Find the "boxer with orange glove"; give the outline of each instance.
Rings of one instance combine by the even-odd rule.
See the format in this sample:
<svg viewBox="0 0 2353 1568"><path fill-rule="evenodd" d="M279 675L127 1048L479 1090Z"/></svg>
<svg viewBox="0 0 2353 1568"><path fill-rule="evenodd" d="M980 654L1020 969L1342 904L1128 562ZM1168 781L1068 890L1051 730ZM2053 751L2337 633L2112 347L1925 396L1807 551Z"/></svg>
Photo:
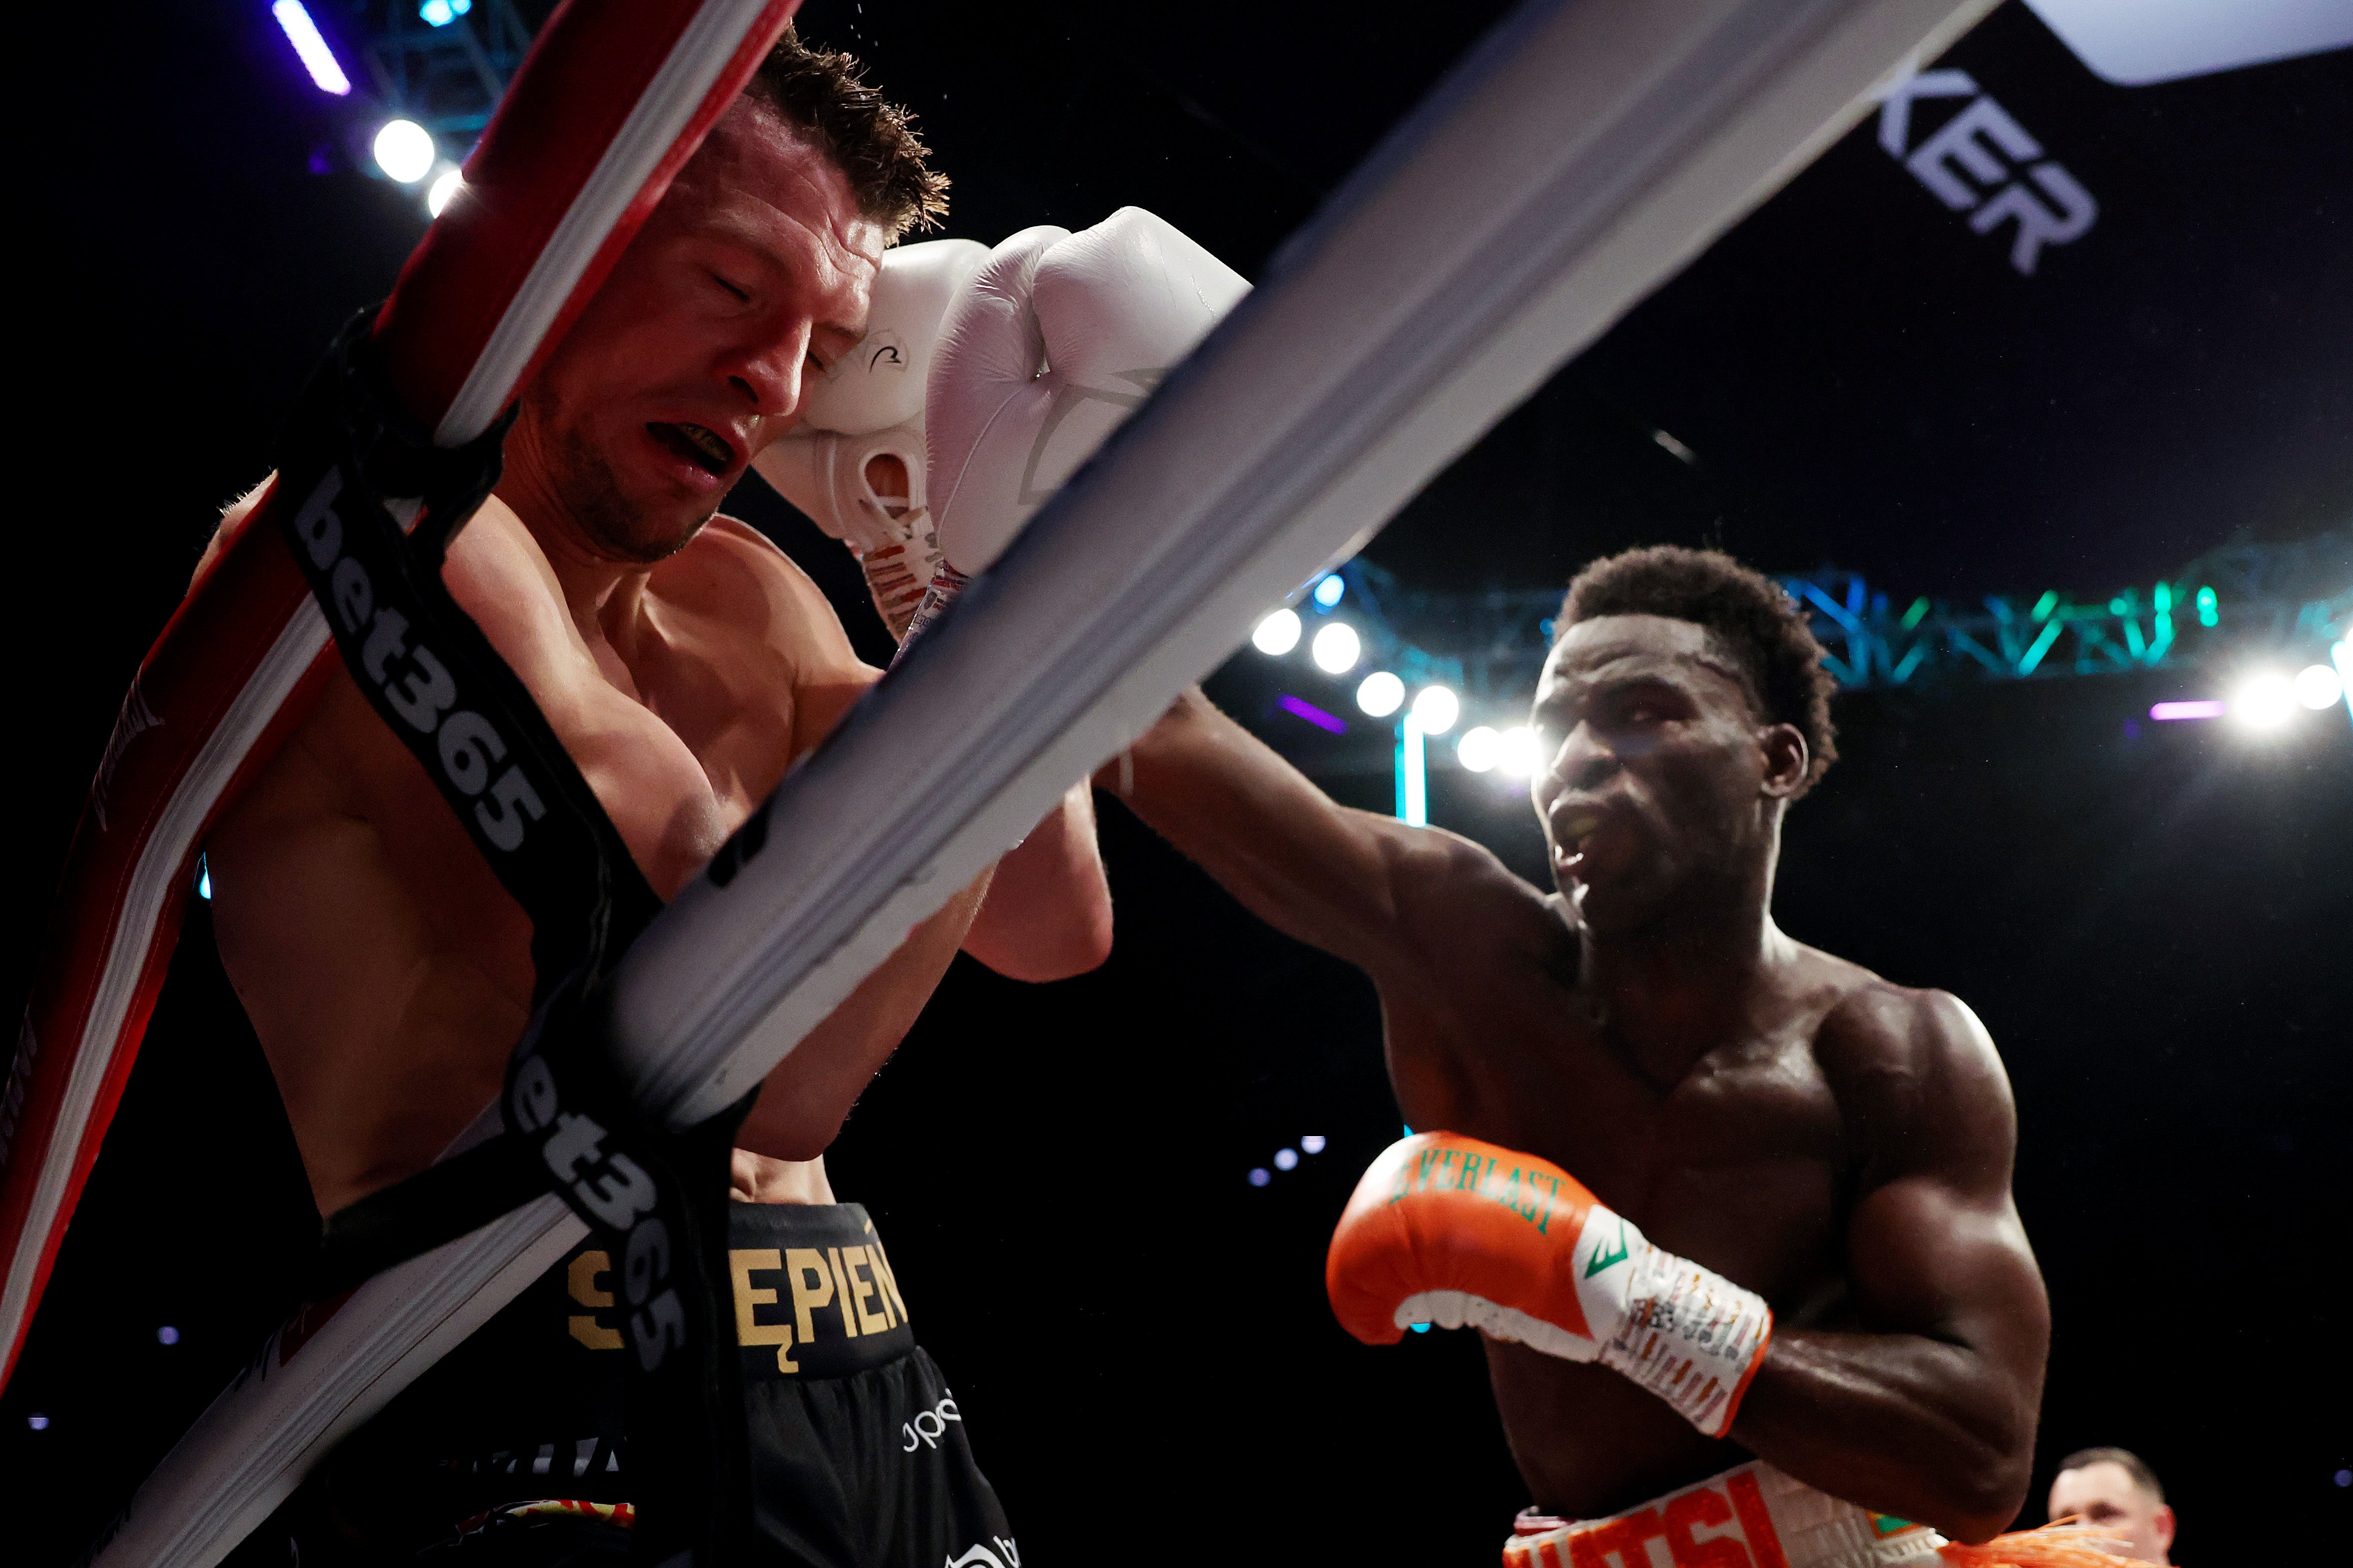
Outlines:
<svg viewBox="0 0 2353 1568"><path fill-rule="evenodd" d="M1660 546L1592 563L1568 587L1530 717L1541 760L1529 783L1552 885L1533 886L1482 846L1450 833L1340 805L1194 691L1100 777L1140 816L1277 930L1359 966L1379 994L1388 1075L1406 1121L1441 1132L1393 1149L1356 1196L1332 1250L1333 1302L1354 1332L1383 1341L1416 1321L1479 1327L1503 1431L1534 1501L1509 1561L1625 1568L1664 1563L1814 1568L1996 1538L2024 1500L2049 1329L2045 1293L2010 1191L2016 1124L2000 1058L1974 1015L1948 994L1901 985L1783 933L1770 910L1783 818L1834 760L1827 672L1804 614L1775 583L1720 553Z"/></svg>

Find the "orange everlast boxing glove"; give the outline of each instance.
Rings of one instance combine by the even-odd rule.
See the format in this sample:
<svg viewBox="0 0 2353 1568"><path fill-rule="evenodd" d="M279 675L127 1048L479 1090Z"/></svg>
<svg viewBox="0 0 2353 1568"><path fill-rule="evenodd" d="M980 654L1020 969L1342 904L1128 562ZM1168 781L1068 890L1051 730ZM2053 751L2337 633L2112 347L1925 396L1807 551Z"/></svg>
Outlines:
<svg viewBox="0 0 2353 1568"><path fill-rule="evenodd" d="M1366 1343L1396 1343L1411 1323L1465 1326L1574 1362L1598 1361L1661 1397L1709 1436L1724 1436L1769 1342L1773 1315L1762 1298L1690 1261L1661 1250L1560 1168L1535 1157L1452 1133L1409 1136L1382 1153L1361 1179L1338 1224L1327 1259L1327 1291L1341 1326Z"/></svg>

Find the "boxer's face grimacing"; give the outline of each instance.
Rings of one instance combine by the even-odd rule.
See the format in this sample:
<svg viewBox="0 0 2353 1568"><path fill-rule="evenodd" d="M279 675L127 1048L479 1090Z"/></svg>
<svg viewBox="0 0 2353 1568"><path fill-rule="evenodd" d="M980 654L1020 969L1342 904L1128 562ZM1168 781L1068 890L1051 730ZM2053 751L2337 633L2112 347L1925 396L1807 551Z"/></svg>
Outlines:
<svg viewBox="0 0 2353 1568"><path fill-rule="evenodd" d="M1540 680L1532 719L1544 763L1532 782L1532 798L1546 834L1555 881L1597 934L1637 929L1691 899L1736 888L1770 858L1780 805L1803 787L1805 744L1794 727L1764 723L1736 666L1705 628L1690 622L1648 615L1597 616L1570 626L1551 652Z"/></svg>
<svg viewBox="0 0 2353 1568"><path fill-rule="evenodd" d="M767 109L741 100L717 123L530 389L508 447L510 478L538 491L578 527L589 549L616 560L650 563L681 548L711 516L755 454L793 425L807 376L816 374L860 340L887 234L861 214L847 178L829 159Z"/></svg>

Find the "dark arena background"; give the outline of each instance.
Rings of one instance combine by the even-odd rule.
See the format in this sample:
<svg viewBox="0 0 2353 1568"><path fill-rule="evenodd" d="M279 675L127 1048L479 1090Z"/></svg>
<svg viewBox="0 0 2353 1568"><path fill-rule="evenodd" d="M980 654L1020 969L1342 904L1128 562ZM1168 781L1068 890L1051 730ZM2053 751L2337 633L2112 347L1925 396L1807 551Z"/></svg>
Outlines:
<svg viewBox="0 0 2353 1568"><path fill-rule="evenodd" d="M1550 601L1584 560L1639 542L1716 543L1809 594L1847 686L1834 708L1843 761L1789 819L1776 915L1793 936L1970 1003L2001 1047L2020 1102L2019 1201L2050 1283L2056 1324L2029 1524L2061 1454L2096 1443L2132 1447L2165 1478L2191 1568L2324 1561L2353 1539L2348 1242L2353 1236L2353 721L2325 671L2353 625L2353 58L2342 49L2133 88L2105 82L2016 0L1933 64L1970 84L1867 119L1456 462L1352 563L1209 680L1211 694L1345 802L1423 812L1542 879L1540 840L1513 763ZM1398 1131L1368 984L1264 928L1103 796L1118 948L1100 973L1033 989L959 963L828 1158L838 1192L871 1206L1030 1563L1134 1561L1488 1563L1522 1496L1472 1341L1440 1331L1367 1350L1333 1322L1321 1286L1324 1243L1355 1175ZM19 731L8 997L20 1000L70 827L131 671L184 587L217 508L268 470L276 420L331 331L385 289L426 225L425 187L384 177L369 140L396 108L433 118L442 158L462 157L505 56L544 9L489 0L434 28L435 5L310 0L359 88L322 94L263 0L162 0L19 59L105 58L103 79L37 159L19 263L20 508L9 661ZM1250 275L1500 8L1139 4L985 7L810 1L803 32L865 57L884 90L913 106L955 186L951 233L982 239L1147 205ZM0 1419L10 1562L69 1562L276 1321L315 1217L266 1065L220 973L200 903ZM1972 227L1911 154L1948 116L1989 99L2097 204L2089 227L2019 262L2010 224ZM888 650L848 554L751 479L733 503L822 580L871 659ZM1424 740L1357 700L1366 674L1457 693L1461 716ZM432 53L467 28L489 76L436 80ZM396 32L411 37L408 88L356 64Z"/></svg>

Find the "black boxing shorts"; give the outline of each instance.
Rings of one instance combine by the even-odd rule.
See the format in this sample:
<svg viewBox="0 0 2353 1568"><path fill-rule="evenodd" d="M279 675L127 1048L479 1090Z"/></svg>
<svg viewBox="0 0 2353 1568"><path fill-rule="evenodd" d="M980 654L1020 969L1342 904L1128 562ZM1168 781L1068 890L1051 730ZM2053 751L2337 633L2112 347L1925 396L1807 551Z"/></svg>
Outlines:
<svg viewBox="0 0 2353 1568"><path fill-rule="evenodd" d="M1018 1568L1018 1552L997 1496L973 1458L959 1405L910 1328L907 1304L874 1226L861 1205L730 1205L730 1274L745 1390L755 1562L782 1568ZM628 1562L631 1507L622 1345L608 1255L589 1247L550 1271L335 1453L307 1506L284 1516L307 1564L392 1558L448 1568L576 1568Z"/></svg>

